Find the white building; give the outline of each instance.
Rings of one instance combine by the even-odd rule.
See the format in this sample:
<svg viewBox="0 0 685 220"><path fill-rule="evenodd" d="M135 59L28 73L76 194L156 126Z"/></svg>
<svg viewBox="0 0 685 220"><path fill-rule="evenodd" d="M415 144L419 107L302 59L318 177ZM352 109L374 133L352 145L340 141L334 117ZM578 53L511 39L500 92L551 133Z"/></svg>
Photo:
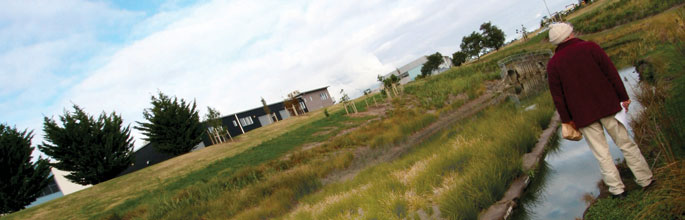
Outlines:
<svg viewBox="0 0 685 220"><path fill-rule="evenodd" d="M41 192L40 196L33 203L29 204L26 208L38 205L51 200L73 193L92 186L87 184L86 186L74 183L68 180L65 176L69 174L68 172L59 170L53 167L52 166L51 171L50 180L48 184Z"/></svg>
<svg viewBox="0 0 685 220"><path fill-rule="evenodd" d="M421 75L421 69L426 62L428 61L427 56L422 56L409 63L404 65L401 67L382 76L384 80L393 75L397 75L400 79L399 83L404 84L408 83L414 80L417 76ZM451 58L447 56L443 56L443 63L431 74L439 74L453 67L451 60Z"/></svg>

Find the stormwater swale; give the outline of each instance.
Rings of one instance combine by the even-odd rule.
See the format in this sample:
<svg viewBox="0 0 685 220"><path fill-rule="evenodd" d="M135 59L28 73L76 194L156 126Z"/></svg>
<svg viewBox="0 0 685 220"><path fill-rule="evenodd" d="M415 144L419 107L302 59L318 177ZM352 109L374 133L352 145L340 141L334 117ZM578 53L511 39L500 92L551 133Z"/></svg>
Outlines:
<svg viewBox="0 0 685 220"><path fill-rule="evenodd" d="M570 219L581 218L590 201L599 195L598 183L602 180L598 163L584 140L572 141L561 139L558 143L557 149L553 150L547 154L545 160L541 162L539 170L535 175L520 203L514 212L513 219ZM638 74L633 67L618 71L632 101L628 112L629 118L635 117L642 107L637 101L634 94L637 89ZM614 160L622 160L624 156L605 132L610 148ZM631 136L633 135L630 125L626 125Z"/></svg>

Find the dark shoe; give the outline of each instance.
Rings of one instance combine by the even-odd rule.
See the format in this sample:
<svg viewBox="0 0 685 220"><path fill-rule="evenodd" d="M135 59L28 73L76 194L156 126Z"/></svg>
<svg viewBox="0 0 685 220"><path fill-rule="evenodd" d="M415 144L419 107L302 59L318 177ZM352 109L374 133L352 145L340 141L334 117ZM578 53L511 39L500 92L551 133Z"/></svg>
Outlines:
<svg viewBox="0 0 685 220"><path fill-rule="evenodd" d="M621 200L625 198L626 198L627 194L625 191L620 194L616 195L614 195L612 193L611 198L613 199L617 199Z"/></svg>
<svg viewBox="0 0 685 220"><path fill-rule="evenodd" d="M642 190L645 191L650 189L653 188L653 187L656 183L656 179L652 179L652 180L649 185L648 185L644 187L642 187Z"/></svg>

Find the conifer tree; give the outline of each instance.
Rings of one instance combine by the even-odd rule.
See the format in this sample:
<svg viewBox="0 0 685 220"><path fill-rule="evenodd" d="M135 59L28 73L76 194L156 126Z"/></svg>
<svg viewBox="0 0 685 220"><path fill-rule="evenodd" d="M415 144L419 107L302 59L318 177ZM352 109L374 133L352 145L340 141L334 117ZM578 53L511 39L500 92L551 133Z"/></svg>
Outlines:
<svg viewBox="0 0 685 220"><path fill-rule="evenodd" d="M73 105L74 112L66 112L60 117L61 125L51 118L45 117L44 124L45 142L38 148L43 152L58 161L49 164L56 168L71 173L66 178L73 182L84 185L100 183L116 177L132 163L134 142L130 134L130 126L122 127L123 119L113 112L109 115L103 112L97 119L87 114L79 106Z"/></svg>
<svg viewBox="0 0 685 220"><path fill-rule="evenodd" d="M47 186L50 169L47 160L40 158L36 162L31 162L33 147L31 147L32 132L20 131L0 123L0 164L0 214L17 211L34 201L39 195L41 190Z"/></svg>
<svg viewBox="0 0 685 220"><path fill-rule="evenodd" d="M152 95L151 100L152 107L144 110L143 115L147 122L138 122L138 126L134 127L140 131L147 137L143 139L162 152L178 155L186 153L190 151L198 144L202 141L201 136L203 133L203 127L199 119L199 115L195 101L188 103L185 100L174 97L172 98L160 92L156 97Z"/></svg>

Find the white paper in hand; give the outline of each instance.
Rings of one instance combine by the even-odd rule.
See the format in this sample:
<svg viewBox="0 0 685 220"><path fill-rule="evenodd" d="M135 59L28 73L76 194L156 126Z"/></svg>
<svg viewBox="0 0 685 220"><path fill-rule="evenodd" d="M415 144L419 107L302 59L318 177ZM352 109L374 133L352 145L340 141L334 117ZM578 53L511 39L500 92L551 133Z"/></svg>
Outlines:
<svg viewBox="0 0 685 220"><path fill-rule="evenodd" d="M629 125L628 124L628 114L626 113L626 109L622 107L621 111L619 111L616 115L615 113L615 118L621 123L625 126Z"/></svg>

